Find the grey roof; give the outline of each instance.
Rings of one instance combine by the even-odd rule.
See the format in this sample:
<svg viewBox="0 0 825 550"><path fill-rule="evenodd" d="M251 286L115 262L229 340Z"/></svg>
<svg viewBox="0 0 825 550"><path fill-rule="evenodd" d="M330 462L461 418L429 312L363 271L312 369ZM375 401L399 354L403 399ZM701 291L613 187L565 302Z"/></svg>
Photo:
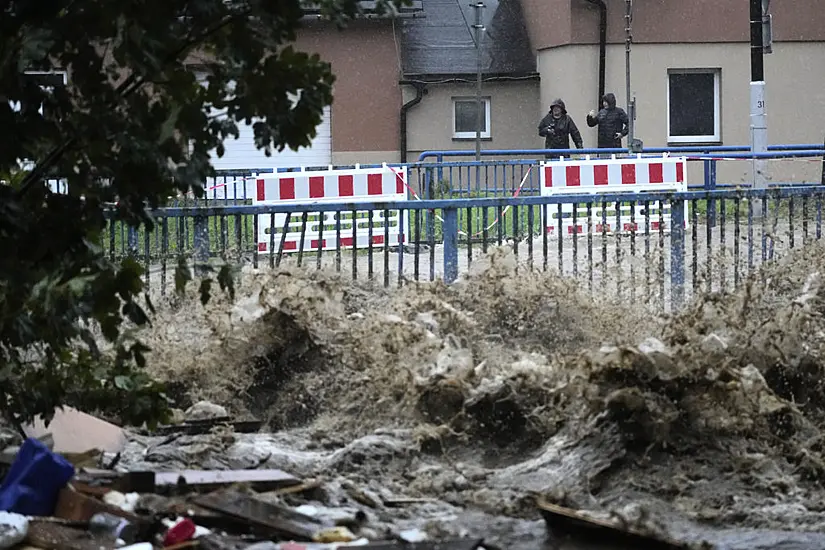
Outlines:
<svg viewBox="0 0 825 550"><path fill-rule="evenodd" d="M421 0L411 0L406 4L402 5L398 5L391 3L385 4L385 13L381 15L388 17L404 17L405 15L414 14L422 11ZM375 0L362 0L357 2L362 17L376 14L378 2ZM304 2L303 7L303 12L308 15L321 13L320 5L312 2Z"/></svg>
<svg viewBox="0 0 825 550"><path fill-rule="evenodd" d="M402 52L403 71L405 76L449 75L475 75L477 68L477 60L472 25L475 20L475 8L470 6L471 0L422 0L423 14L403 21ZM530 44L519 0L484 0L483 23L486 28L482 38L482 65L484 74L509 75L526 75L536 73L535 55Z"/></svg>

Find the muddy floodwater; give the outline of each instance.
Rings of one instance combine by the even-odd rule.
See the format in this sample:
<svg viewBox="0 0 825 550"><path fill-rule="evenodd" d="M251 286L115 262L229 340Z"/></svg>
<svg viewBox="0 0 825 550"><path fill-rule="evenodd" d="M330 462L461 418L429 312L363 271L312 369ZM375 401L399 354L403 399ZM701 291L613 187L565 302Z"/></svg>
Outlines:
<svg viewBox="0 0 825 550"><path fill-rule="evenodd" d="M181 410L203 398L227 407L237 416L249 415L266 420L267 434L224 433L168 439L135 436L120 464L124 468L280 468L300 477L324 480L322 491L278 500L320 516L366 512L365 535L378 537L415 527L431 537L478 536L497 548L623 548L615 545L592 546L550 538L534 503L537 497L600 517L696 544L696 548L755 549L825 549L825 394L823 387L825 249L815 244L787 254L733 293L698 295L679 315L663 316L613 292L592 292L556 274L518 269L512 251L505 246L474 262L457 284L423 283L388 289L326 270L243 271L235 301L218 295L205 307L192 298L165 297L157 306L159 319L143 335L152 349L152 372L170 383L170 392Z"/></svg>

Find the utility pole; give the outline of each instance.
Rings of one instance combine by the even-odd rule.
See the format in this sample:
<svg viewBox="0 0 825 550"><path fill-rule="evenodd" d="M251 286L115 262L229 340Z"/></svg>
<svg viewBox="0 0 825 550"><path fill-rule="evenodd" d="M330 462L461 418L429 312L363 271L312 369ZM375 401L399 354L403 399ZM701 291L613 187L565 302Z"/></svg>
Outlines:
<svg viewBox="0 0 825 550"><path fill-rule="evenodd" d="M765 23L770 36L770 18L766 22L765 14L769 6L770 0L750 0L750 41L751 63L750 102L750 127L751 149L753 153L767 153L768 142L764 68L765 32ZM752 157L752 172L754 188L766 188L766 160ZM755 208L758 212L761 216L761 208ZM761 206L761 201L757 201L757 205Z"/></svg>
<svg viewBox="0 0 825 550"><path fill-rule="evenodd" d="M481 153L481 127L485 111L483 108L481 96L482 86L482 49L481 44L483 27L482 10L486 5L480 0L470 6L475 8L475 24L473 25L477 58L476 93L476 124L475 155L476 161L480 161ZM477 176L480 171L477 167Z"/></svg>
<svg viewBox="0 0 825 550"><path fill-rule="evenodd" d="M625 54L626 68L626 88L628 123L628 131L627 142L629 152L636 153L642 151L642 142L636 138L635 131L636 109L636 98L631 96L632 92L631 83L631 55L632 33L633 0L625 0L626 5L625 22L626 44Z"/></svg>
<svg viewBox="0 0 825 550"><path fill-rule="evenodd" d="M631 53L632 31L632 0L626 0L625 26L626 40L626 49L625 53L626 69L626 94L628 109L628 148L631 149L634 138L635 114L635 102L631 97Z"/></svg>

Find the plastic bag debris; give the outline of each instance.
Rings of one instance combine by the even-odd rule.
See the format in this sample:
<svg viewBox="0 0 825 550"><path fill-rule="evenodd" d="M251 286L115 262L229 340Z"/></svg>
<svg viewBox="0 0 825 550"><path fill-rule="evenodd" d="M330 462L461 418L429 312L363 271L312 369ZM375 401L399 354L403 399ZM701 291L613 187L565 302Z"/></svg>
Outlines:
<svg viewBox="0 0 825 550"><path fill-rule="evenodd" d="M23 541L27 537L28 531L28 519L24 516L18 514L6 512L0 512L0 550L4 550L12 548Z"/></svg>

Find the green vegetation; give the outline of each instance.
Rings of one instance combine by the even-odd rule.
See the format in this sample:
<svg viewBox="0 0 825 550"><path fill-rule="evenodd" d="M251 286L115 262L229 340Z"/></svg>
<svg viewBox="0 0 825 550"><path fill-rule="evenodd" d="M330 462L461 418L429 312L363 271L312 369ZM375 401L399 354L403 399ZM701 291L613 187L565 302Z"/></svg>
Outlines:
<svg viewBox="0 0 825 550"><path fill-rule="evenodd" d="M209 152L223 153L223 140L238 133L238 124L254 119L255 145L268 152L309 145L325 107L331 103L334 79L328 63L290 47L304 14L300 0L262 1L211 0L120 2L39 3L15 0L6 3L0 23L0 98L0 242L0 413L17 424L43 414L48 420L56 406L69 405L104 411L132 423L157 423L169 412L163 387L144 374L146 348L129 329L149 323L153 305L144 296L141 268L134 260L113 261L106 249L113 238L107 230L106 205L117 203L114 223L141 226L138 242L145 246L147 231L157 230L148 212L179 192L203 195L202 183L212 173ZM341 25L358 13L357 0L319 0L322 15ZM203 86L184 61L193 56L206 63L209 75ZM170 255L185 252L189 238L184 230L171 239ZM181 292L192 277L182 255L175 283ZM45 184L45 178L66 178L68 193L54 194ZM216 283L233 292L229 268L223 267ZM203 280L200 295L207 301L213 280ZM56 68L69 74L68 85L54 75ZM123 236L115 226L114 245L123 244ZM213 108L226 114L214 117Z"/></svg>

